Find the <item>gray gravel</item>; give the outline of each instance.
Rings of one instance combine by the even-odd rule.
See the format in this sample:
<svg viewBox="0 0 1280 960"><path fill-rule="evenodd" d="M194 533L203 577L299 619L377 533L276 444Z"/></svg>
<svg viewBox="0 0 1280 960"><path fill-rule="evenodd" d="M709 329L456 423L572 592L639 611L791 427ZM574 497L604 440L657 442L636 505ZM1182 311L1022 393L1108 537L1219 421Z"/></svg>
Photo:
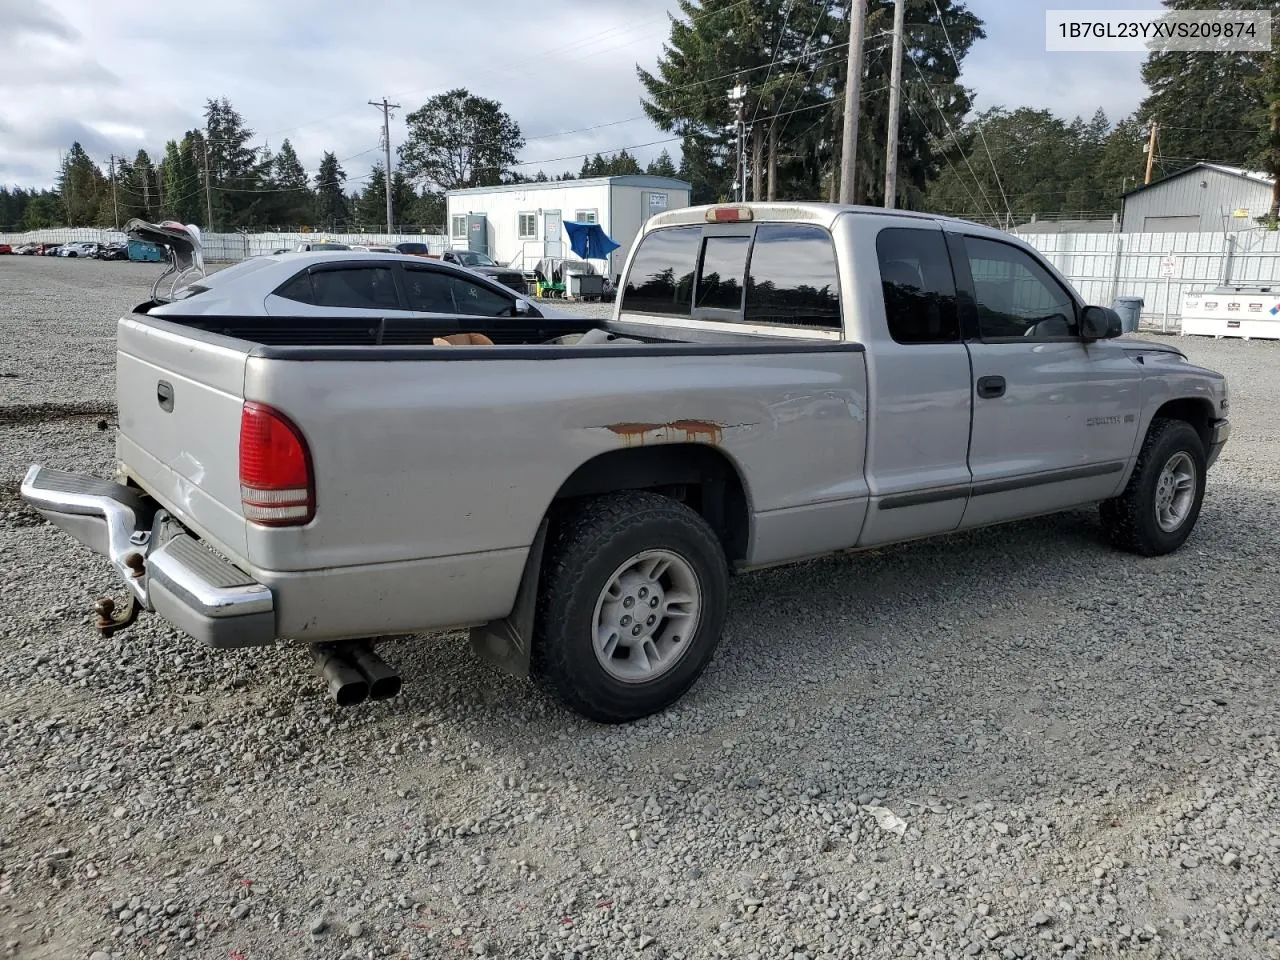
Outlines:
<svg viewBox="0 0 1280 960"><path fill-rule="evenodd" d="M1234 435L1213 475L1197 533L1176 556L1145 562L1107 550L1090 511L743 577L735 582L725 643L701 683L669 713L620 729L590 726L473 658L458 636L424 637L385 648L408 681L402 698L343 711L330 703L296 650L209 651L149 618L107 641L89 629L91 600L116 586L105 565L20 507L16 482L32 460L106 473L111 464L113 318L143 297L155 266L0 257L0 322L11 337L0 363L0 600L0 957L59 958L514 957L518 958L1035 957L1280 957L1280 705L1276 600L1280 519L1280 344L1181 340L1188 353L1231 377Z"/></svg>

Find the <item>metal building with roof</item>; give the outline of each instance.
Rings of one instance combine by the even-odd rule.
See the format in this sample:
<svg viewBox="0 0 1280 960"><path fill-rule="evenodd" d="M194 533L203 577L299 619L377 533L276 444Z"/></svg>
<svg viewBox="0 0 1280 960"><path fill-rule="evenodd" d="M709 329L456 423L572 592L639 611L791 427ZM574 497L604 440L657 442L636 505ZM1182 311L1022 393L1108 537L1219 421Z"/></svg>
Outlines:
<svg viewBox="0 0 1280 960"><path fill-rule="evenodd" d="M1256 218L1267 214L1270 207L1273 180L1268 174L1214 163L1198 162L1151 183L1140 186L1122 194L1121 232L1221 232L1257 228Z"/></svg>
<svg viewBox="0 0 1280 960"><path fill-rule="evenodd" d="M620 246L603 261L596 261L606 275L616 278L642 225L652 214L690 205L692 187L688 182L659 176L641 175L617 175L573 180L531 182L454 190L445 193L451 246L470 249L518 269L528 270L543 260L575 259L563 227L564 221L596 223Z"/></svg>

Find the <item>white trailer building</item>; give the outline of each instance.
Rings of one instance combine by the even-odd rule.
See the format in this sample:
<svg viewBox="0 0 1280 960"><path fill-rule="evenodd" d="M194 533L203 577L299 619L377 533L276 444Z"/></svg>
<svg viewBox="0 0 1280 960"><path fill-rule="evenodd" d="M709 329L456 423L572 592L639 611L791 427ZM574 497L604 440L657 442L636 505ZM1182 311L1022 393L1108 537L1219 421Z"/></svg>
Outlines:
<svg viewBox="0 0 1280 960"><path fill-rule="evenodd" d="M485 253L496 261L529 271L542 260L578 259L569 248L568 237L562 225L564 221L596 222L619 245L606 262L593 260L595 269L616 280L644 222L655 213L690 205L691 185L684 181L659 176L623 175L572 180L525 183L448 191L446 195L450 246Z"/></svg>

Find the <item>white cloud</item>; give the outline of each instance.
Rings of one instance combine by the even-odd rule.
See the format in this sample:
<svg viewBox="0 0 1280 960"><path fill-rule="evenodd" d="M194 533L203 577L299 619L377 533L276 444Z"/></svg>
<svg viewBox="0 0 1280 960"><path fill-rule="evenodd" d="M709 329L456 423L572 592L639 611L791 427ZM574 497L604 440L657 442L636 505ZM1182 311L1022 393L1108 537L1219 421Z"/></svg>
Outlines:
<svg viewBox="0 0 1280 960"><path fill-rule="evenodd" d="M361 4L315 3L310 0L226 0L205 4L108 4L91 0L0 0L0 102L4 103L0 143L0 183L47 185L53 181L59 155L76 139L102 163L110 152L130 156L142 147L157 156L166 142L201 124L205 99L227 97L241 113L261 144L290 139L305 165L313 172L323 150L334 150L352 178L363 177L378 156L381 114L366 102L386 95L403 106L391 125L393 145L404 141L403 116L431 95L459 87L500 101L530 139L521 160L545 161L548 172L578 168L581 156L667 137L642 117L635 64L653 67L668 36L670 0L565 0L544 4L506 0L386 0ZM968 0L985 23L989 38L976 43L964 67L963 82L977 89L978 106L1026 104L1086 116L1101 105L1114 119L1134 109L1143 94L1135 55L1097 54L1076 56L1043 52L1044 10L1050 6L1150 6L1153 0ZM666 144L633 150L644 160L657 155Z"/></svg>
<svg viewBox="0 0 1280 960"><path fill-rule="evenodd" d="M262 141L275 147L287 136L313 172L323 150L334 150L352 177L362 177L377 158L382 117L367 101L385 96L402 105L392 123L393 146L404 140L403 116L432 95L459 87L500 101L530 138L640 115L635 63L653 64L669 31L665 0L568 0L545 6L514 2L424 3L413 0L383 0L376 4L317 4L295 0L232 0L194 5L106 5L88 0L62 0L56 12L46 0L0 0L0 17L10 38L3 51L40 43L0 72L6 122L13 132L0 143L0 182L42 185L52 182L59 149L65 150L77 135L90 154L104 161L108 153L132 155L139 147L158 155L165 141L201 124L205 99L227 97ZM667 136L643 120L559 138L531 139L521 159L533 160L614 149ZM554 163L548 170L576 169L581 160ZM639 151L643 157L656 156L657 148Z"/></svg>

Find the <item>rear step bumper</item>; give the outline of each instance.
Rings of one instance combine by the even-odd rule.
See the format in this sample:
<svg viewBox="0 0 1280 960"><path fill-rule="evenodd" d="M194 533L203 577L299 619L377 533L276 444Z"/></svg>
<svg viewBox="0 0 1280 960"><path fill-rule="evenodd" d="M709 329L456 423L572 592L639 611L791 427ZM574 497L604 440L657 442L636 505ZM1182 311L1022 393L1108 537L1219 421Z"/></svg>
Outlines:
<svg viewBox="0 0 1280 960"><path fill-rule="evenodd" d="M23 499L61 529L110 560L140 608L157 613L174 626L212 647L237 647L270 644L276 639L274 601L271 590L212 552L173 523L166 512L136 490L113 482L35 465L30 468L20 488Z"/></svg>

